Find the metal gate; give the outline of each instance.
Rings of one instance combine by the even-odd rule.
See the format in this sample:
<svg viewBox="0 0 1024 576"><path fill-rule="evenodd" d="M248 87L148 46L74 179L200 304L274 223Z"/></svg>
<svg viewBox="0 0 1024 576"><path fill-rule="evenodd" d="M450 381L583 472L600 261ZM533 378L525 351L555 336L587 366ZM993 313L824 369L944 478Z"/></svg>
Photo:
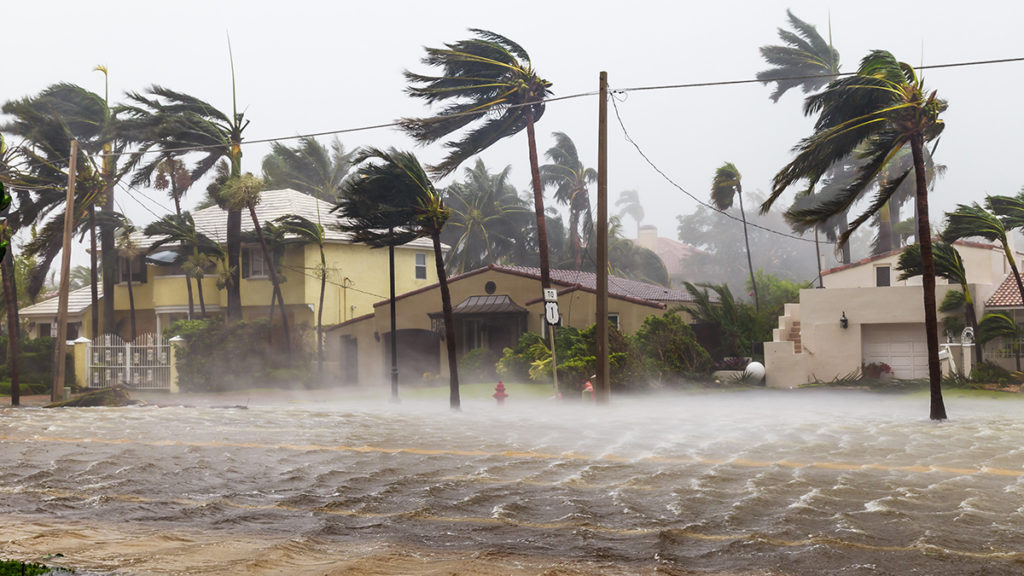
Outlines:
<svg viewBox="0 0 1024 576"><path fill-rule="evenodd" d="M104 388L120 385L136 389L159 389L166 390L170 388L170 345L163 342L159 336L149 333L140 334L133 342L126 342L115 334L105 334L87 346L87 360L88 388Z"/></svg>

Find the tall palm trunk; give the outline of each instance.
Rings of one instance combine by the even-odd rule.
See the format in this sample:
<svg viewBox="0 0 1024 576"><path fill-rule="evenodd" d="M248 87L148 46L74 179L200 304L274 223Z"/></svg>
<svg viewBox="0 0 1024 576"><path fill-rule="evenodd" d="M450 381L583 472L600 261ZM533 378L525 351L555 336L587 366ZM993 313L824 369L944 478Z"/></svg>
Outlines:
<svg viewBox="0 0 1024 576"><path fill-rule="evenodd" d="M914 163L917 205L919 210L918 229L919 242L921 249L926 338L927 345L930 389L930 419L935 420L943 420L947 418L941 390L941 374L938 356L938 327L935 288L935 270L930 229L926 178L923 151L923 135L919 132L911 135L910 140Z"/></svg>
<svg viewBox="0 0 1024 576"><path fill-rule="evenodd" d="M743 197L742 192L737 194L739 201L744 233L744 236L748 266L755 304L755 310L759 313L759 296L752 263L751 253L749 245L749 239L743 204Z"/></svg>
<svg viewBox="0 0 1024 576"><path fill-rule="evenodd" d="M431 235L434 249L436 270L438 277L442 300L442 308L445 327L445 336L450 377L450 408L454 410L460 410L460 396L458 370L456 354L456 339L452 305L442 253L440 239L440 227L434 227Z"/></svg>
<svg viewBox="0 0 1024 576"><path fill-rule="evenodd" d="M196 283L200 306L201 314L201 318L206 318L207 315L206 310L202 284L202 276L198 275L196 277Z"/></svg>
<svg viewBox="0 0 1024 576"><path fill-rule="evenodd" d="M541 184L534 125L534 117L532 108L527 106L526 118L529 149L529 156L536 214L539 252L539 259L542 288L550 288L550 270L548 244L544 206L543 189Z"/></svg>
<svg viewBox="0 0 1024 576"><path fill-rule="evenodd" d="M187 272L185 275L188 304L188 319L193 319L194 315L194 299L190 275ZM175 213L179 220L181 219L181 213L179 196L175 182L173 172L171 176L172 196L175 206ZM186 243L183 241L178 244L183 251L186 247Z"/></svg>
<svg viewBox="0 0 1024 576"><path fill-rule="evenodd" d="M319 375L322 381L323 375L323 362L324 358L323 349L324 346L322 325L323 307L326 285L326 277L327 273L325 256L322 244L320 246L321 267L320 272L320 289L317 313L317 339L318 347L317 354Z"/></svg>
<svg viewBox="0 0 1024 576"><path fill-rule="evenodd" d="M289 324L279 283L274 262L261 228L255 209L255 205L250 203L248 208L254 227L256 233L260 243L264 259L268 268L273 288L274 295L280 303L282 324L282 328L284 335L286 351L290 359L291 353L291 348Z"/></svg>
<svg viewBox="0 0 1024 576"><path fill-rule="evenodd" d="M242 320L242 307L240 295L240 264L241 242L241 210L228 209L227 218L227 229L226 234L229 280L227 284L227 317L232 320ZM240 139L233 139L230 160L231 167L230 178L237 178L241 176L241 156Z"/></svg>
<svg viewBox="0 0 1024 576"><path fill-rule="evenodd" d="M129 259L128 267L127 284L128 294L129 296L131 339L133 343L137 336L136 329L136 318L133 287L132 280L132 268L133 260Z"/></svg>
<svg viewBox="0 0 1024 576"><path fill-rule="evenodd" d="M18 307L16 285L13 264L12 246L9 245L4 256L0 261L0 268L6 301L8 340L7 366L11 382L11 406L20 406L20 388L19 351L20 329L18 315Z"/></svg>
<svg viewBox="0 0 1024 576"><path fill-rule="evenodd" d="M91 297L91 332L90 337L95 342L98 336L99 324L99 308L98 279L98 262L96 224L95 215L95 204L90 204L89 209L90 251L90 275ZM113 298L111 295L106 298Z"/></svg>
<svg viewBox="0 0 1024 576"><path fill-rule="evenodd" d="M116 276L117 254L115 242L115 230L116 224L114 218L105 218L100 227L100 239L102 260L103 316L102 321L104 333L111 333L115 332L114 311L114 287L116 283ZM112 158L109 154L110 150L109 145L105 145L102 166L102 179L104 183L104 191L105 201L103 210L109 214L115 211Z"/></svg>
<svg viewBox="0 0 1024 576"><path fill-rule="evenodd" d="M975 335L979 334L978 322L974 304L967 285L963 284L961 287L965 297L965 318L967 325L971 327ZM983 355L983 346L977 345L975 347L977 355L977 362L981 364L984 360ZM968 377L971 375L967 374L964 376Z"/></svg>

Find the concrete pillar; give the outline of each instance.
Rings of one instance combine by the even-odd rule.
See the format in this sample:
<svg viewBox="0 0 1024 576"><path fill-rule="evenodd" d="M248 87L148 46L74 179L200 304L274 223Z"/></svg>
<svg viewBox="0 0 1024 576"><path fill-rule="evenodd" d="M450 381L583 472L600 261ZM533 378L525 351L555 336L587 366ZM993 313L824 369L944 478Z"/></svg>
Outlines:
<svg viewBox="0 0 1024 576"><path fill-rule="evenodd" d="M89 383L88 364L88 347L92 342L88 339L82 336L72 342L73 346L74 369L75 375L75 383L79 389L87 388ZM64 397L67 398L67 393Z"/></svg>
<svg viewBox="0 0 1024 576"><path fill-rule="evenodd" d="M185 344L185 340L179 336L175 336L169 340L169 352L170 356L169 361L170 371L169 392L175 394L179 393L177 362L177 349Z"/></svg>

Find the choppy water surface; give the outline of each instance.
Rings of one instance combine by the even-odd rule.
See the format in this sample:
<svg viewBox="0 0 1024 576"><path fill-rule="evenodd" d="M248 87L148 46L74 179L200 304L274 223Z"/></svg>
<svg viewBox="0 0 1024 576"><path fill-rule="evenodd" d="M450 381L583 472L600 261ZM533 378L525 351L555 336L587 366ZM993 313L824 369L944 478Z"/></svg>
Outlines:
<svg viewBox="0 0 1024 576"><path fill-rule="evenodd" d="M1016 399L947 399L952 421L938 424L927 421L927 398L849 392L770 391L617 399L607 409L578 404L465 404L463 413L449 413L444 405L363 403L356 406L340 398L253 404L246 410L210 407L147 407L48 410L0 409L0 556L29 559L60 551L64 564L104 574L267 574L416 573L675 574L704 573L794 575L1021 574L1024 570L1024 404Z"/></svg>

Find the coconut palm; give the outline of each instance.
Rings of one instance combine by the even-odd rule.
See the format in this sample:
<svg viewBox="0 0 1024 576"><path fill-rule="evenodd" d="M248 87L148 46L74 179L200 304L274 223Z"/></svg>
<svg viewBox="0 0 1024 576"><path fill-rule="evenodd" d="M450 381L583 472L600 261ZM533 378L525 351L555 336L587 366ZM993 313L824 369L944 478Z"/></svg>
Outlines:
<svg viewBox="0 0 1024 576"><path fill-rule="evenodd" d="M461 408L455 334L451 298L448 286L440 240L442 230L450 214L441 196L414 155L391 148L385 151L369 147L360 151L356 158L359 167L355 178L346 181L341 198L335 209L339 215L339 229L352 234L355 241L379 247L403 244L416 238L429 236L433 243L436 269L441 293L450 380L450 407L454 410Z"/></svg>
<svg viewBox="0 0 1024 576"><path fill-rule="evenodd" d="M637 227L637 236L639 239L640 227L645 215L643 207L639 200L639 194L637 190L625 190L620 193L619 199L616 202L616 206L621 206L619 213L619 217L627 215L635 220Z"/></svg>
<svg viewBox="0 0 1024 576"><path fill-rule="evenodd" d="M249 172L239 177L229 179L219 193L229 210L236 210L240 212L243 207L247 209L250 215L254 229L260 244L264 260L267 266L274 293L281 307L281 319L286 352L290 355L291 345L289 325L274 259L263 233L255 208L261 201L262 181Z"/></svg>
<svg viewBox="0 0 1024 576"><path fill-rule="evenodd" d="M202 283L205 268L212 258L222 256L222 251L218 244L197 230L193 217L190 212L185 211L180 214L167 215L147 225L143 232L148 236L156 237L149 247L151 252L169 243L176 243L183 252L178 256L184 260L182 264L191 295L191 278L195 278L199 300L201 317L206 317L206 311ZM189 299L189 317L194 316L194 303Z"/></svg>
<svg viewBox="0 0 1024 576"><path fill-rule="evenodd" d="M272 143L271 153L264 157L262 163L263 175L268 189L290 188L329 202L336 202L343 181L353 166L352 161L355 151L347 151L337 137L332 140L330 151L313 137L302 137L294 148L276 142Z"/></svg>
<svg viewBox="0 0 1024 576"><path fill-rule="evenodd" d="M743 204L741 176L734 164L727 162L717 169L712 183L711 198L712 203L716 209L723 211L732 207L734 199L738 199L744 231L744 236L748 266L755 304L755 310L759 311L759 301L758 290L754 275L750 250L746 219Z"/></svg>
<svg viewBox="0 0 1024 576"><path fill-rule="evenodd" d="M587 185L597 181L597 173L595 169L585 167L580 159L574 142L564 132L553 132L556 144L547 150L545 155L551 163L540 166L541 182L543 187L555 187L554 199L569 208L569 227L576 271L580 269L582 262L584 235L589 239L593 234L593 217Z"/></svg>
<svg viewBox="0 0 1024 576"><path fill-rule="evenodd" d="M154 189L167 191L168 195L174 203L176 216L182 216L181 201L186 191L191 187L192 182L191 175L182 161L175 158L168 158L157 165L153 183ZM190 277L187 273L185 277L189 309L189 319L194 315L194 297ZM181 244L182 251L186 249L185 245Z"/></svg>
<svg viewBox="0 0 1024 576"><path fill-rule="evenodd" d="M960 285L961 302L956 302L948 296L956 291L947 292L948 305L945 301L939 309L964 307L964 320L977 334L978 324L972 296L968 285L966 271L960 254L952 244L942 241L933 243L933 254L935 265L935 275ZM923 274L923 265L919 244L913 244L904 249L898 260L897 269L901 271L899 280L903 280ZM981 347L977 347L978 362L983 362L983 354Z"/></svg>
<svg viewBox="0 0 1024 576"><path fill-rule="evenodd" d="M0 134L0 216L3 220L0 224L0 271L3 287L8 333L7 367L11 382L11 406L20 406L20 373L19 360L17 352L20 339L20 328L18 320L18 294L15 277L13 251L8 249L11 236L8 223L12 199L7 189L7 185L18 171L7 148L2 134Z"/></svg>
<svg viewBox="0 0 1024 576"><path fill-rule="evenodd" d="M762 212L767 211L783 192L798 181L806 181L809 189L813 189L831 167L861 147L865 162L852 183L834 198L802 210L790 211L790 216L801 225L811 227L849 208L895 154L907 143L911 146L919 222L918 237L921 245L926 334L928 347L931 400L930 418L945 419L946 415L941 392L941 376L938 358L938 329L935 295L935 275L928 210L928 189L923 145L940 134L945 125L939 117L948 105L933 92L926 93L922 82L910 65L898 61L887 51L873 51L863 59L857 74L832 81L824 91L807 97L804 113L818 115L814 133L800 142L796 149L798 155L774 177L771 196L762 205ZM881 187L868 206L839 238L843 244L857 228L879 211L911 173L909 169Z"/></svg>
<svg viewBox="0 0 1024 576"><path fill-rule="evenodd" d="M440 76L432 76L404 72L409 85L407 92L429 104L445 103L449 104L433 117L402 120L402 127L418 142L424 144L432 143L464 130L462 139L447 141L448 155L430 170L438 176L450 174L463 162L481 152L499 140L517 134L525 128L527 132L540 257L542 288L550 288L550 277L543 191L539 170L534 124L545 112L545 99L550 93L551 83L541 78L533 68L528 53L511 39L487 30L471 29L475 37L446 45L442 48L427 48L422 63L441 68Z"/></svg>
<svg viewBox="0 0 1024 576"><path fill-rule="evenodd" d="M111 213L120 221L116 230L116 242L118 248L127 260L127 288L129 297L130 331L132 342L137 338L136 321L136 314L133 283L132 282L132 269L136 258L141 252L136 241L131 236L136 230L135 225L126 217L119 213ZM145 266L142 270L145 274Z"/></svg>
<svg viewBox="0 0 1024 576"><path fill-rule="evenodd" d="M1017 359L1017 370L1020 371L1021 341L1023 336L1021 326L1004 313L989 313L984 315L979 323L976 333L976 343L979 350L989 342L997 338L1008 339Z"/></svg>
<svg viewBox="0 0 1024 576"><path fill-rule="evenodd" d="M193 183L206 175L224 158L230 159L230 177L241 177L241 145L244 131L249 123L238 109L233 97L233 111L229 116L201 99L154 84L145 93L131 92L127 94L128 103L115 109L115 114L119 120L119 134L139 147L130 159L129 166L134 172L131 181L133 185L150 184L159 167L169 160L180 159L193 151L202 154L191 170L190 178ZM241 244L241 208L227 210L227 315L231 319L241 319L239 264Z"/></svg>
<svg viewBox="0 0 1024 576"><path fill-rule="evenodd" d="M274 224L287 234L294 234L304 241L316 244L319 250L320 264L316 271L316 275L320 280L320 289L317 310L317 348L318 372L322 377L323 353L323 337L322 324L323 306L328 272L324 247L326 239L325 229L320 222L314 222L304 217L297 215L287 215L273 221ZM319 202L317 205L319 221Z"/></svg>
<svg viewBox="0 0 1024 576"><path fill-rule="evenodd" d="M463 181L450 185L443 192L445 203L450 212L450 217L442 233L442 242L449 244L447 267L449 273L459 274L493 263L512 258L517 245L525 242L523 231L531 226L532 215L508 180L511 169L509 165L495 175L489 172L483 161L478 158L473 166L465 168Z"/></svg>

